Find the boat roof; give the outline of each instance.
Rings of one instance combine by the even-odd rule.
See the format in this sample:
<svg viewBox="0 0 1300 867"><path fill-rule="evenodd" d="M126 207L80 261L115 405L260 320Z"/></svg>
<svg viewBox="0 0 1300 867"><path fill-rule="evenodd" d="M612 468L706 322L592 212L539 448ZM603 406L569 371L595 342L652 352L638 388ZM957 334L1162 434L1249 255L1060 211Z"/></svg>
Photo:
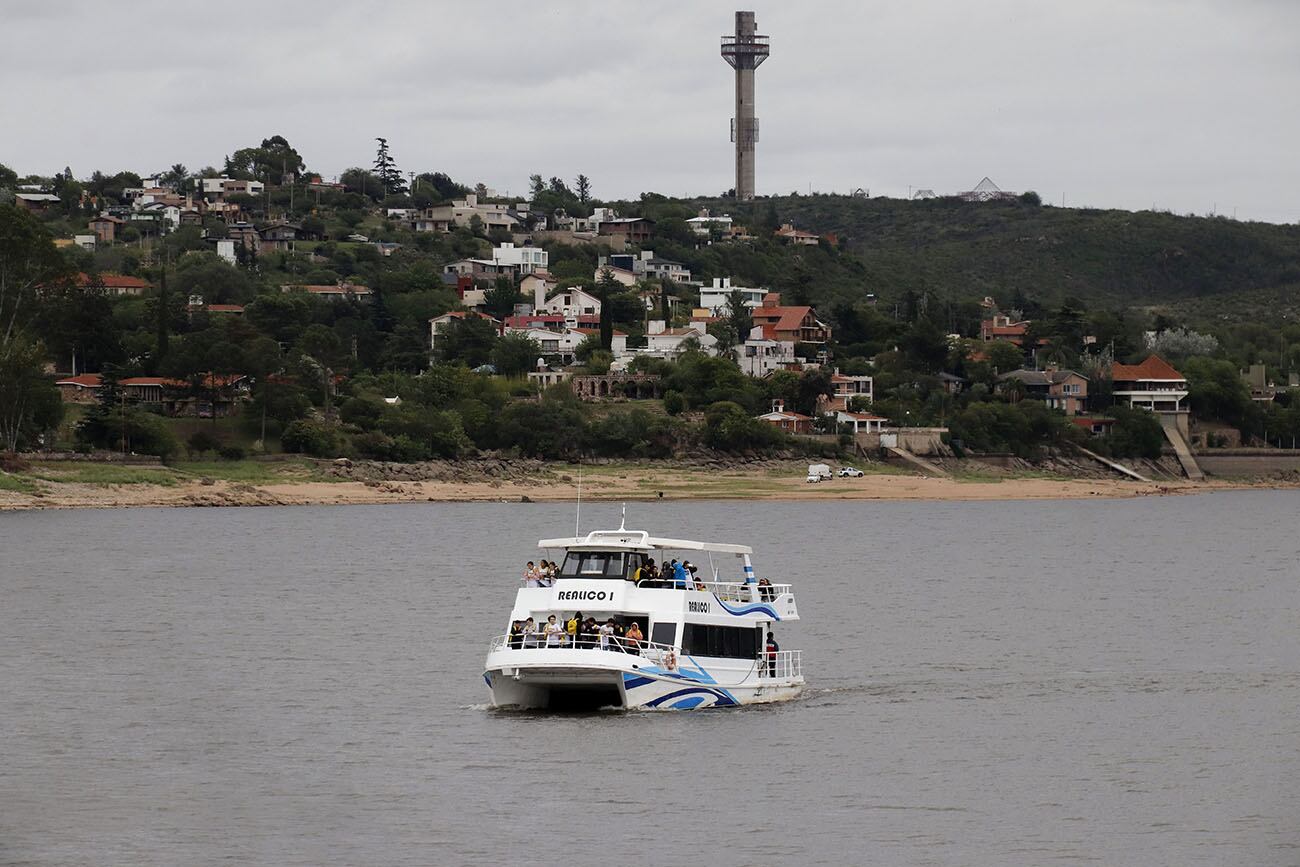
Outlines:
<svg viewBox="0 0 1300 867"><path fill-rule="evenodd" d="M539 541L538 547L544 549L608 550L614 548L640 550L663 549L684 551L688 550L727 553L739 555L752 554L753 550L750 546L658 537L651 537L646 531L618 530L592 531L584 537L545 539Z"/></svg>

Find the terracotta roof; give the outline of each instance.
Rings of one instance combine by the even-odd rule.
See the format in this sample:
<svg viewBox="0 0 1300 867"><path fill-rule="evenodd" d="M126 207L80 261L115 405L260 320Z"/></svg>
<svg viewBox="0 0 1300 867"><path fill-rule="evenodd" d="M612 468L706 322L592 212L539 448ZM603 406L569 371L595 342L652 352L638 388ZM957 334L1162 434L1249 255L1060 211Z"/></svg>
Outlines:
<svg viewBox="0 0 1300 867"><path fill-rule="evenodd" d="M87 373L57 381L55 385L74 385L86 388L97 388L102 386L102 376L97 373Z"/></svg>
<svg viewBox="0 0 1300 867"><path fill-rule="evenodd" d="M1138 365L1128 365L1116 363L1112 365L1112 380L1119 382L1150 380L1184 381L1185 377L1160 357L1153 354Z"/></svg>
<svg viewBox="0 0 1300 867"><path fill-rule="evenodd" d="M767 327L771 326L777 331L795 331L801 328L803 320L812 312L812 308L808 306L778 306L776 307L761 307L753 309L751 317L755 323L764 326L764 333L767 334Z"/></svg>
<svg viewBox="0 0 1300 867"><path fill-rule="evenodd" d="M577 327L570 330L588 335L595 334L599 334L599 328L581 327ZM627 336L626 332L616 329L614 329L612 333L616 336Z"/></svg>
<svg viewBox="0 0 1300 867"><path fill-rule="evenodd" d="M159 386L171 384L178 384L178 381L168 379L161 377L129 377L119 380L119 385L126 386Z"/></svg>
<svg viewBox="0 0 1300 867"><path fill-rule="evenodd" d="M760 420L770 421L781 420L813 420L810 416L790 411L774 411L756 417Z"/></svg>
<svg viewBox="0 0 1300 867"><path fill-rule="evenodd" d="M333 294L346 293L360 295L372 294L372 290L364 286L349 284L340 285L334 284L328 285L292 285L288 287L290 290L297 289L313 294Z"/></svg>
<svg viewBox="0 0 1300 867"><path fill-rule="evenodd" d="M861 421L869 421L876 420L883 421L888 420L884 417L869 413L841 411L839 414L851 417Z"/></svg>
<svg viewBox="0 0 1300 867"><path fill-rule="evenodd" d="M148 289L151 284L147 281L137 277L118 274L106 273L100 274L97 280L84 273L80 273L77 278L79 285L115 289Z"/></svg>
<svg viewBox="0 0 1300 867"><path fill-rule="evenodd" d="M210 304L206 305L207 311L221 313L243 313L244 309L243 305L231 304Z"/></svg>

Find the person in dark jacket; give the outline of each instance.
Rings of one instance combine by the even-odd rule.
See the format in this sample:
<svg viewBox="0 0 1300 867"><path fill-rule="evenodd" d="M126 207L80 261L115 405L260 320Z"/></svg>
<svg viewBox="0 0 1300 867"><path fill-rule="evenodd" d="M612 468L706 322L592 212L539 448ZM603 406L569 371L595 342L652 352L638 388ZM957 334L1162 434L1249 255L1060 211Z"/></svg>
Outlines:
<svg viewBox="0 0 1300 867"><path fill-rule="evenodd" d="M780 649L773 632L769 631L766 638L765 651L768 673L768 677L776 677L777 655Z"/></svg>

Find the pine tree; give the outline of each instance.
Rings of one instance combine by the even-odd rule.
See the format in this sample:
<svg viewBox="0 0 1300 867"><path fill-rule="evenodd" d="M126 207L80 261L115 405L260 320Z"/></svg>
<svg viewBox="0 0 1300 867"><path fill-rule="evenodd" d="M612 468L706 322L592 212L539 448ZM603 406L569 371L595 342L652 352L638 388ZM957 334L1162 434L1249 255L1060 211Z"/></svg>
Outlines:
<svg viewBox="0 0 1300 867"><path fill-rule="evenodd" d="M387 140L382 137L375 137L378 143L377 156L374 166L374 173L380 179L386 195L403 194L406 190L406 185L401 175L389 153Z"/></svg>
<svg viewBox="0 0 1300 867"><path fill-rule="evenodd" d="M591 190L591 183L589 178L584 174L579 174L575 181L575 190L579 201L585 204L589 201Z"/></svg>

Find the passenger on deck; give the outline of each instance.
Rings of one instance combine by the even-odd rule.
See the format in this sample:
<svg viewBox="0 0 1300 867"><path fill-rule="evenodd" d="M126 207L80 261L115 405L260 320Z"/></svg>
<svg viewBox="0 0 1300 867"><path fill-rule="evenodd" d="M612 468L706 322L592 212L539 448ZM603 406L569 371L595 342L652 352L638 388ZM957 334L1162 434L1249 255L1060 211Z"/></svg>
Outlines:
<svg viewBox="0 0 1300 867"><path fill-rule="evenodd" d="M580 643L582 647L589 649L595 647L598 629L595 618L589 615L580 627L581 636Z"/></svg>
<svg viewBox="0 0 1300 867"><path fill-rule="evenodd" d="M539 579L539 574L533 561L528 561L526 568L523 573L524 581L524 586L528 588L535 588L540 586Z"/></svg>
<svg viewBox="0 0 1300 867"><path fill-rule="evenodd" d="M758 581L760 600L765 602L769 602L775 600L775 592L769 579L765 577Z"/></svg>
<svg viewBox="0 0 1300 867"><path fill-rule="evenodd" d="M537 646L537 634L534 619L530 617L525 620L523 628L523 649L534 648Z"/></svg>
<svg viewBox="0 0 1300 867"><path fill-rule="evenodd" d="M672 579L674 588L679 589L686 589L689 585L688 574L684 565L675 560L672 561L673 575Z"/></svg>
<svg viewBox="0 0 1300 867"><path fill-rule="evenodd" d="M599 645L601 650L617 649L611 646L615 640L615 631L613 618L611 618L599 627Z"/></svg>
<svg viewBox="0 0 1300 867"><path fill-rule="evenodd" d="M625 637L626 648L630 653L639 654L643 635L637 622L633 621L628 628Z"/></svg>
<svg viewBox="0 0 1300 867"><path fill-rule="evenodd" d="M511 625L508 637L509 646L513 649L519 649L522 647L523 635L523 622L518 620L514 620Z"/></svg>
<svg viewBox="0 0 1300 867"><path fill-rule="evenodd" d="M564 632L564 627L557 622L557 618L555 614L550 614L543 630L547 648L558 649L562 643Z"/></svg>
<svg viewBox="0 0 1300 867"><path fill-rule="evenodd" d="M538 569L538 585L542 587L550 587L554 585L554 574L547 560L541 560Z"/></svg>
<svg viewBox="0 0 1300 867"><path fill-rule="evenodd" d="M690 580L696 590L701 591L706 590L704 583L698 579L698 568L693 564L686 560L685 566Z"/></svg>
<svg viewBox="0 0 1300 867"><path fill-rule="evenodd" d="M568 638L568 642L571 647L577 647L578 636L583 618L581 612L576 612L573 617L568 620L566 624L566 631Z"/></svg>
<svg viewBox="0 0 1300 867"><path fill-rule="evenodd" d="M774 637L774 632L768 631L765 646L765 654L767 663L768 677L775 677L777 668L777 658L780 648Z"/></svg>

